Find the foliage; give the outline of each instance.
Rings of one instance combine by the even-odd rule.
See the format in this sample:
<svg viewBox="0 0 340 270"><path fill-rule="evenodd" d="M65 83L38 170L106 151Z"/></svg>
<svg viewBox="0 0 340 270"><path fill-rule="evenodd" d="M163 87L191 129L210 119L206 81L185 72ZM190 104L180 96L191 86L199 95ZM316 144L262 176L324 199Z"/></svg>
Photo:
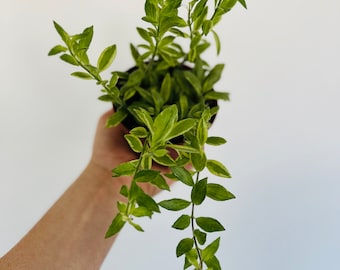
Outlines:
<svg viewBox="0 0 340 270"><path fill-rule="evenodd" d="M246 8L245 0L145 0L145 16L141 19L149 24L147 28L137 27L137 31L143 41L137 45L130 44L131 54L135 62L135 67L127 71L112 71L110 79L103 79L103 72L110 67L115 58L117 50L116 44L105 48L94 65L90 61L87 53L93 37L93 27L88 27L81 34L69 35L58 23L54 22L55 28L63 41L63 45L57 45L50 50L49 55L60 55L60 59L82 69L70 75L83 79L93 80L101 86L103 94L98 98L103 101L112 103L116 111L107 122L107 127L114 127L121 123L130 128L130 132L124 136L131 149L139 155L137 159L121 164L112 170L113 177L127 175L132 177L130 186L122 186L120 193L128 199L127 203L119 202L117 206L119 210L105 236L110 237L117 233L128 223L139 231L144 231L134 220L140 217L151 217L155 213L160 212L160 207L172 211L188 210L188 214L183 214L173 223L172 227L179 230L191 230L191 236L180 240L176 248L177 257L184 256L184 269L191 267L198 269L222 269L216 256L220 241L219 237L207 245L207 234L224 230L223 224L211 217L197 216L195 209L208 198L217 201L224 201L235 198L233 194L220 184L212 183L201 176L203 170L207 169L216 177L231 178L227 168L220 162L207 157L204 150L204 145L220 145L226 143L225 138L209 136L208 130L218 110L217 100L228 100L228 93L214 90L214 85L221 77L224 65L218 64L211 68L201 55L211 46L206 35L212 35L215 41L217 53L221 51L221 42L214 28L220 21L223 15L230 11L238 1ZM179 182L191 188L191 197L186 199L176 198L157 202L142 190L139 184L147 182L163 190L170 190L165 177ZM169 167L171 172L165 176L153 167L154 163ZM184 18L180 16L183 6L187 12ZM176 153L175 157L170 154L170 149ZM187 47L180 45L186 42Z"/></svg>

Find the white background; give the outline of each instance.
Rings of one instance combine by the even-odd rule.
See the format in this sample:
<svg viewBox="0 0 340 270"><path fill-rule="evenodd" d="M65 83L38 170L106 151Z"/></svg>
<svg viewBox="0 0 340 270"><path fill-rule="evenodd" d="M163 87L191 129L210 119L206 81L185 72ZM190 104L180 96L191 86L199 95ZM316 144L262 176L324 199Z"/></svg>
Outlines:
<svg viewBox="0 0 340 270"><path fill-rule="evenodd" d="M209 157L222 160L232 173L233 179L225 181L226 186L237 196L237 200L221 203L209 202L201 212L220 219L227 229L222 235L221 247L218 253L223 269L244 270L334 270L340 268L340 195L340 129L339 125L340 103L340 2L335 0L298 0L294 1L248 0L249 10L245 11L239 6L227 16L218 29L223 43L222 53L217 61L212 50L210 58L211 63L226 62L224 77L216 88L231 91L232 102L223 104L221 112L211 133L228 138L228 145L208 150ZM135 28L143 12L143 1L33 0L1 0L0 17L0 241L0 255L5 254L34 224L79 174L88 161L97 118L111 106L96 100L100 92L94 83L86 82L68 76L75 69L54 58L47 57L48 50L60 41L52 25L52 20L56 20L72 33L79 32L88 25L96 25L92 51L94 57L106 46L116 42L119 52L113 68L126 69L132 65L128 44L139 40ZM182 234L170 228L177 215L164 213L142 223L147 233L141 234L128 228L123 231L104 263L102 269L157 269L170 270L182 268L182 260L175 257L175 247ZM178 196L182 195L181 187L177 186L173 189ZM169 195L163 193L158 200Z"/></svg>

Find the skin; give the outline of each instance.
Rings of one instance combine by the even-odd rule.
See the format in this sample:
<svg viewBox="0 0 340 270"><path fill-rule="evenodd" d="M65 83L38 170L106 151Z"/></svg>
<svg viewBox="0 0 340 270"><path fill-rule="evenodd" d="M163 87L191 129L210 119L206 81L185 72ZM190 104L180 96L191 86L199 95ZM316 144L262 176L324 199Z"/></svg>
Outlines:
<svg viewBox="0 0 340 270"><path fill-rule="evenodd" d="M41 219L9 252L0 259L0 270L7 269L24 270L37 269L70 269L74 270L81 269L99 269L103 261L114 241L116 236L104 240L105 233L117 212L116 205L118 201L126 201L119 193L121 185L129 185L131 179L127 177L111 178L111 170L119 164L136 158L135 154L131 152L123 136L127 132L123 126L107 129L104 124L113 111L109 111L102 116L99 121L94 142L92 157L83 172ZM145 184L141 187L150 195L154 195L160 191L153 186ZM159 167L164 173L167 169Z"/></svg>

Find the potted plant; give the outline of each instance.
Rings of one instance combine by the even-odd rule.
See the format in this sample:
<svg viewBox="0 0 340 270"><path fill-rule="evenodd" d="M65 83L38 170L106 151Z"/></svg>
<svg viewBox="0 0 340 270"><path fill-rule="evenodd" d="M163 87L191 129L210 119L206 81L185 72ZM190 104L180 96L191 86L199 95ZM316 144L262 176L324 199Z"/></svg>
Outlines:
<svg viewBox="0 0 340 270"><path fill-rule="evenodd" d="M209 135L209 128L218 110L217 100L228 100L228 93L216 91L213 86L221 77L224 65L218 64L212 67L204 59L202 54L211 46L206 36L212 34L218 54L222 45L214 28L224 15L232 9L237 2L246 8L246 0L145 0L145 16L141 19L147 23L147 27L137 27L137 31L143 40L139 45L129 45L136 65L127 71L113 71L108 79L103 78L103 72L109 68L116 56L116 44L105 48L99 57L96 64L91 64L87 54L93 35L93 27L88 27L79 34L69 35L57 22L53 23L64 44L55 46L50 50L49 55L61 54L60 59L81 69L70 75L94 81L101 87L103 93L99 99L113 104L115 112L106 123L108 128L116 126L121 123L130 130L125 138L132 150L138 154L138 158L122 164L112 170L113 177L128 175L132 178L130 186L122 186L120 193L128 199L127 203L119 202L117 206L119 210L107 232L105 238L118 233L127 222L139 231L144 231L135 221L136 217L150 217L162 208L172 211L187 211L176 219L171 227L180 230L188 230L188 237L180 240L176 248L177 257L184 256L184 268L194 267L196 269L222 269L215 254L219 247L220 237L207 244L207 234L224 230L223 225L216 218L196 215L196 207L203 204L207 197L216 201L225 201L235 197L224 186L212 182L206 177L202 177L202 171L208 169L214 176L231 178L227 168L220 162L206 156L204 145L220 145L226 142L224 138ZM144 192L138 184L147 182L163 190L170 190L166 177L185 185L191 189L191 196L187 198L175 198L158 202ZM169 173L165 174L151 165L156 164L170 168Z"/></svg>

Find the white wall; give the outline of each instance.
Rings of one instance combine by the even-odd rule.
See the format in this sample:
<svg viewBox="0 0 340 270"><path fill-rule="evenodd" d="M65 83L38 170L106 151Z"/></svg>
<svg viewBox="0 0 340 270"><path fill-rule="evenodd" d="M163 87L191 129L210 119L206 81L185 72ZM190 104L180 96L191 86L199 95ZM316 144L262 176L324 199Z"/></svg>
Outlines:
<svg viewBox="0 0 340 270"><path fill-rule="evenodd" d="M225 146L209 151L227 164L234 177L225 184L238 196L236 200L220 204L211 203L202 211L220 219L228 229L223 233L219 256L223 269L248 270L302 270L339 269L340 235L340 200L338 196L340 189L340 129L339 125L340 105L340 39L338 27L340 23L340 3L335 0L318 1L314 0L281 1L263 0L249 1L249 8L247 12L238 6L218 28L224 45L220 60L227 63L224 79L219 84L219 89L226 89L232 93L232 102L225 104L212 132L228 138L229 143ZM0 13L0 210L0 254L2 255L21 238L78 175L88 161L97 118L110 106L95 100L99 93L95 85L67 76L73 69L57 59L47 57L48 50L59 41L51 22L56 20L74 33L87 26L94 23L96 32L92 51L95 56L108 44L117 43L120 53L114 67L127 68L132 62L126 45L137 38L134 28L142 14L143 0L132 0L121 3L117 1L60 0L1 1ZM181 269L182 260L176 259L174 249L182 235L170 227L177 215L153 217L153 222L144 221L147 232L142 234L126 228L120 236L101 269ZM174 192L181 193L180 187L176 187Z"/></svg>

